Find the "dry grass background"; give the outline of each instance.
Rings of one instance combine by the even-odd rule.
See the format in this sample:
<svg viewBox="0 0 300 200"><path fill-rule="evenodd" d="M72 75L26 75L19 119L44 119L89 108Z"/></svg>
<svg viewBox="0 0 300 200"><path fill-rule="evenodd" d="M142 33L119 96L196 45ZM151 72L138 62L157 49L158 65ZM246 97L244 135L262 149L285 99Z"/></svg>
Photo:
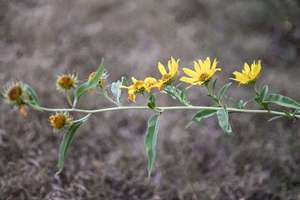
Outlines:
<svg viewBox="0 0 300 200"><path fill-rule="evenodd" d="M0 104L0 200L27 199L33 200L96 199L150 199L154 200L201 199L236 200L300 199L300 130L299 122L283 121L267 123L268 116L234 114L231 119L234 135L224 136L213 118L201 124L183 129L193 113L189 112L165 113L162 117L158 148L158 158L152 179L146 179L146 162L143 143L146 120L150 113L135 112L105 113L96 115L80 129L69 152L64 173L59 177L54 177L59 142L62 136L53 133L47 121L48 114L31 111L28 118L23 119L6 105ZM37 91L44 105L51 106L62 106L66 105L62 98L55 90L54 80L58 74L65 72L77 72L82 80L97 66L103 56L112 81L123 75L135 75L140 78L147 74L157 75L155 63L159 60L166 61L170 55L180 57L184 66L190 64L194 58L217 55L223 68L223 80L245 61L261 58L265 69L260 81L272 85L273 90L300 100L299 86L300 37L300 3L296 0L254 0L250 1L222 0L170 0L166 1L152 0L145 1L95 0L45 0L41 1L27 0L0 0L0 85L12 79L22 80L32 85ZM110 105L95 94L82 100L81 107L99 107ZM189 95L195 104L208 104L204 89L194 88ZM232 95L246 98L250 96L250 89L234 87ZM161 104L175 104L172 100L162 96Z"/></svg>

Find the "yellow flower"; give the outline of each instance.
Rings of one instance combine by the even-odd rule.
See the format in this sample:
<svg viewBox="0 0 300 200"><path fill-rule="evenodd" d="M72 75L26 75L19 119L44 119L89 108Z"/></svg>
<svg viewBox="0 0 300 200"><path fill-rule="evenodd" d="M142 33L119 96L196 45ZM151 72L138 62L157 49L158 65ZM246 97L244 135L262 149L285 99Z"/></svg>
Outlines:
<svg viewBox="0 0 300 200"><path fill-rule="evenodd" d="M144 80L144 85L145 89L149 94L153 88L157 87L158 82L157 79L156 79L152 77L146 77Z"/></svg>
<svg viewBox="0 0 300 200"><path fill-rule="evenodd" d="M259 60L257 64L255 61L251 64L251 68L247 63L244 63L244 67L241 73L237 71L233 72L233 75L236 77L231 79L236 81L240 83L238 84L248 84L254 82L255 82L259 75L261 71L261 61Z"/></svg>
<svg viewBox="0 0 300 200"><path fill-rule="evenodd" d="M50 116L49 119L50 122L52 127L55 129L61 129L65 127L67 125L71 124L72 120L72 119L69 114L65 112L60 112L62 113L57 113L53 115Z"/></svg>
<svg viewBox="0 0 300 200"><path fill-rule="evenodd" d="M128 100L133 101L131 102L135 102L137 92L138 93L143 92L143 91L145 88L145 84L143 80L138 80L133 77L132 78L132 84L130 86L126 87L122 87L128 89Z"/></svg>
<svg viewBox="0 0 300 200"><path fill-rule="evenodd" d="M166 70L165 66L161 63L159 61L158 65L158 69L162 76L160 80L158 81L157 86L160 91L165 87L163 86L170 84L171 81L176 77L178 73L179 63L180 60L179 59L175 60L172 56L168 62L168 73Z"/></svg>
<svg viewBox="0 0 300 200"><path fill-rule="evenodd" d="M56 86L58 90L64 92L69 90L75 87L78 81L78 79L76 75L72 74L61 74L63 75L59 75L56 81Z"/></svg>
<svg viewBox="0 0 300 200"><path fill-rule="evenodd" d="M190 84L192 85L190 86L197 85L202 85L211 79L214 74L218 71L221 71L221 69L216 67L218 63L216 58L213 62L212 64L211 61L209 57L207 57L204 61L200 59L196 61L194 61L194 70L192 70L188 68L183 68L183 72L187 75L190 77L188 77L184 76L180 78L180 81Z"/></svg>

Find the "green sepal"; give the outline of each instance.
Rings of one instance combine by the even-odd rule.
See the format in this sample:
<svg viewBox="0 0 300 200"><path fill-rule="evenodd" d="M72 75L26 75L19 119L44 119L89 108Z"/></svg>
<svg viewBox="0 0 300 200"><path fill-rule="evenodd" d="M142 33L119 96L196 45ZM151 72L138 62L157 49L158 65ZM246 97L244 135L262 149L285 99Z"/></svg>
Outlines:
<svg viewBox="0 0 300 200"><path fill-rule="evenodd" d="M26 103L30 104L28 105L35 107L33 106L38 106L40 105L37 95L35 91L30 85L26 84L24 84L24 93L27 95L25 96L29 99L26 99Z"/></svg>

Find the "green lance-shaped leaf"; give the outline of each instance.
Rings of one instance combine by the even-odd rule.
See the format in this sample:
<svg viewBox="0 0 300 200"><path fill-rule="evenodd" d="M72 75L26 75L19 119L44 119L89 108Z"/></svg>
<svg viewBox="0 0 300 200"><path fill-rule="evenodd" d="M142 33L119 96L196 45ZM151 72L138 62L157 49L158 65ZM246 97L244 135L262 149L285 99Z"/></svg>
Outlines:
<svg viewBox="0 0 300 200"><path fill-rule="evenodd" d="M226 93L229 89L232 84L230 81L229 83L225 84L220 90L218 93L218 99L221 101Z"/></svg>
<svg viewBox="0 0 300 200"><path fill-rule="evenodd" d="M266 85L261 88L263 89L261 89L259 94L260 96L261 101L263 102L267 99L268 95L269 89L268 85Z"/></svg>
<svg viewBox="0 0 300 200"><path fill-rule="evenodd" d="M95 88L97 86L100 79L104 71L104 66L103 61L102 59L101 63L98 68L96 72L95 71L95 76L92 77L92 78L78 86L75 91L74 94L74 100L73 107L75 107L80 97L86 92L91 89Z"/></svg>
<svg viewBox="0 0 300 200"><path fill-rule="evenodd" d="M202 109L196 113L193 117L190 123L189 122L186 126L187 129L193 122L200 122L204 119L209 118L215 115L217 111L218 110Z"/></svg>
<svg viewBox="0 0 300 200"><path fill-rule="evenodd" d="M39 101L37 95L35 91L30 85L26 84L24 84L24 91L28 98L29 99L25 102L34 107L39 106Z"/></svg>
<svg viewBox="0 0 300 200"><path fill-rule="evenodd" d="M185 92L185 91L177 87L170 85L169 85L164 88L164 90L165 92L174 99L187 106L191 105Z"/></svg>
<svg viewBox="0 0 300 200"><path fill-rule="evenodd" d="M79 120L77 120L69 127L64 135L63 139L59 147L59 151L58 166L58 170L57 174L61 173L64 167L64 163L66 154L69 147L74 137L75 133L80 126L89 118L90 114L89 114Z"/></svg>
<svg viewBox="0 0 300 200"><path fill-rule="evenodd" d="M217 116L219 125L223 130L225 133L229 134L233 131L232 130L229 120L229 116L228 112L226 108L224 108L217 111Z"/></svg>
<svg viewBox="0 0 300 200"><path fill-rule="evenodd" d="M204 119L211 117L216 114L217 111L215 110L206 109L202 109L193 116L192 121L197 122L199 122Z"/></svg>
<svg viewBox="0 0 300 200"><path fill-rule="evenodd" d="M154 164L156 156L156 148L158 135L159 123L160 114L156 114L149 118L148 123L147 130L145 138L145 145L148 162L147 167L148 171L148 175L150 178Z"/></svg>
<svg viewBox="0 0 300 200"><path fill-rule="evenodd" d="M300 109L300 103L293 99L289 97L284 96L279 94L270 94L265 101L265 102L272 103L285 107L295 109Z"/></svg>

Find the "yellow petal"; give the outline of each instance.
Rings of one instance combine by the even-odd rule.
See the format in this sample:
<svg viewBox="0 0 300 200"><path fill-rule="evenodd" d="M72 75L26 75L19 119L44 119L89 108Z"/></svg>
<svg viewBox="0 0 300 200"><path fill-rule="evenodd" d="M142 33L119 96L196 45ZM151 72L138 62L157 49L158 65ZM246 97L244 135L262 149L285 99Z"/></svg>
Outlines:
<svg viewBox="0 0 300 200"><path fill-rule="evenodd" d="M244 63L244 69L242 71L243 73L248 74L250 73L250 68L248 64L249 63Z"/></svg>
<svg viewBox="0 0 300 200"><path fill-rule="evenodd" d="M158 64L158 68L159 72L163 75L167 74L165 67L159 62Z"/></svg>
<svg viewBox="0 0 300 200"><path fill-rule="evenodd" d="M187 77L181 77L180 80L181 81L186 83L193 84L195 81L195 79Z"/></svg>
<svg viewBox="0 0 300 200"><path fill-rule="evenodd" d="M215 58L212 65L211 70L216 70L216 67L218 63L217 59Z"/></svg>
<svg viewBox="0 0 300 200"><path fill-rule="evenodd" d="M195 60L194 62L194 68L196 72L200 74L201 73L201 69L199 65Z"/></svg>
<svg viewBox="0 0 300 200"><path fill-rule="evenodd" d="M210 59L208 56L204 62L205 66L205 72L208 73L210 69L211 63Z"/></svg>
<svg viewBox="0 0 300 200"><path fill-rule="evenodd" d="M251 69L253 74L255 77L255 78L260 74L261 68L261 61L259 60L257 64L253 65L252 69Z"/></svg>
<svg viewBox="0 0 300 200"><path fill-rule="evenodd" d="M194 71L188 68L183 68L183 70L185 74L194 78L197 79L198 76L199 78L199 74L198 74Z"/></svg>

